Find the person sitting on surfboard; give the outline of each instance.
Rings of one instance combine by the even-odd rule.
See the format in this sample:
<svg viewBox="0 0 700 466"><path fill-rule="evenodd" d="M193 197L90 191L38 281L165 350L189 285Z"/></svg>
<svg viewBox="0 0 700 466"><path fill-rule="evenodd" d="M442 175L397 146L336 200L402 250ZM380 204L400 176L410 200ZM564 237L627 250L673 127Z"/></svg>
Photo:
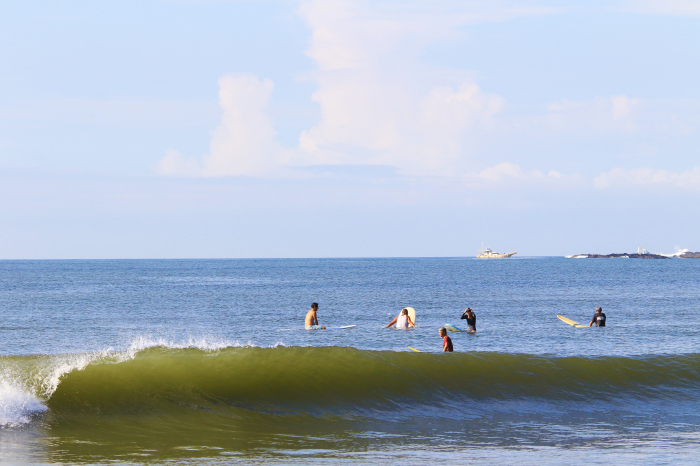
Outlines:
<svg viewBox="0 0 700 466"><path fill-rule="evenodd" d="M395 324L397 329L406 329L410 327L416 328L415 324L412 321L408 314L408 310L405 308L401 311L400 315L393 319L385 328L387 328Z"/></svg>
<svg viewBox="0 0 700 466"><path fill-rule="evenodd" d="M325 329L325 326L319 326L318 320L317 316L318 304L314 302L311 307L311 309L307 312L305 320L305 327L308 331L308 329Z"/></svg>
<svg viewBox="0 0 700 466"><path fill-rule="evenodd" d="M464 312L461 317L461 319L466 319L467 321L468 327L467 332L474 333L476 332L476 316L472 309L473 308L467 308Z"/></svg>
<svg viewBox="0 0 700 466"><path fill-rule="evenodd" d="M602 312L602 308L597 306L596 311L596 312L593 317L590 323L589 322L589 327L590 327L595 323L597 327L602 327L606 326L606 317L605 313Z"/></svg>
<svg viewBox="0 0 700 466"><path fill-rule="evenodd" d="M447 332L445 328L443 327L439 329L439 334L443 339L443 352L453 352L453 345L451 340L449 336L447 336Z"/></svg>

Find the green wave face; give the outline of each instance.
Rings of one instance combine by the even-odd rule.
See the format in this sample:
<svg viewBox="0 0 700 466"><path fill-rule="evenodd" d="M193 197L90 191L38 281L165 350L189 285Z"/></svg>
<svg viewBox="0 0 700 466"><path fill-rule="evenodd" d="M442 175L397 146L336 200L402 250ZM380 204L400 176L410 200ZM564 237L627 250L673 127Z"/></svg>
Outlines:
<svg viewBox="0 0 700 466"><path fill-rule="evenodd" d="M666 396L695 396L697 383L700 379L700 355L636 359L622 358L554 358L504 354L422 354L362 351L349 348L229 348L214 352L191 349L171 349L159 347L146 349L127 361L96 360L80 370L67 373L47 402L47 406L57 417L78 414L154 412L195 407L205 409L242 409L275 413L347 413L368 408L387 409L398 402L442 405L469 399L498 399L586 400L594 392L599 397L637 396L644 398L655 392L664 392Z"/></svg>

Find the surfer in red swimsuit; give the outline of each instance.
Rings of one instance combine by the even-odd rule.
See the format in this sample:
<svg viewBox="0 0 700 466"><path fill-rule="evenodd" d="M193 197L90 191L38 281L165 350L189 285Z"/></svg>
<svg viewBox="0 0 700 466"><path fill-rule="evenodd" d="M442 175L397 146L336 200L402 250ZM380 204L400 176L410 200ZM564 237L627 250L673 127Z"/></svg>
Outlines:
<svg viewBox="0 0 700 466"><path fill-rule="evenodd" d="M453 352L453 345L451 340L449 336L447 336L447 332L445 328L444 327L439 329L439 334L443 339L443 352Z"/></svg>

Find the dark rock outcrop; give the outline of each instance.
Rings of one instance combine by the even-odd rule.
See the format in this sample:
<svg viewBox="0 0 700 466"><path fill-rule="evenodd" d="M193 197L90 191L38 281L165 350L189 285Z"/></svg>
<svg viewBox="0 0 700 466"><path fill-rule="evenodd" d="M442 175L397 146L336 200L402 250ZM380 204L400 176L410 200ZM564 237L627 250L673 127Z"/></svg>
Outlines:
<svg viewBox="0 0 700 466"><path fill-rule="evenodd" d="M669 259L669 257L664 256L656 254L646 253L648 254L626 253L616 253L612 254L605 255L601 254L583 254L579 256L585 256L588 258L621 258L646 259Z"/></svg>
<svg viewBox="0 0 700 466"><path fill-rule="evenodd" d="M682 258L685 258L700 259L700 252L687 252L678 257Z"/></svg>

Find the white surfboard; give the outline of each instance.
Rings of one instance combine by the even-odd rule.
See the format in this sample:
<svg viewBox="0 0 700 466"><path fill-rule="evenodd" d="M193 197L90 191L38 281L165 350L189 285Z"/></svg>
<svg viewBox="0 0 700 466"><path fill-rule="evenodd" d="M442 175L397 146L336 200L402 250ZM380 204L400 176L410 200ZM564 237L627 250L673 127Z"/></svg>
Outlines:
<svg viewBox="0 0 700 466"><path fill-rule="evenodd" d="M332 327L328 327L325 329L347 329L356 327L356 325L346 325L348 326ZM277 331L290 331L305 330L309 330L311 329L297 328L290 328L286 329L280 329Z"/></svg>
<svg viewBox="0 0 700 466"><path fill-rule="evenodd" d="M450 324L445 324L444 327L448 332L464 332L464 331L455 326L454 326Z"/></svg>
<svg viewBox="0 0 700 466"><path fill-rule="evenodd" d="M410 307L405 307L404 310L405 308L408 312L408 315L415 326L416 324L416 312L414 308Z"/></svg>

